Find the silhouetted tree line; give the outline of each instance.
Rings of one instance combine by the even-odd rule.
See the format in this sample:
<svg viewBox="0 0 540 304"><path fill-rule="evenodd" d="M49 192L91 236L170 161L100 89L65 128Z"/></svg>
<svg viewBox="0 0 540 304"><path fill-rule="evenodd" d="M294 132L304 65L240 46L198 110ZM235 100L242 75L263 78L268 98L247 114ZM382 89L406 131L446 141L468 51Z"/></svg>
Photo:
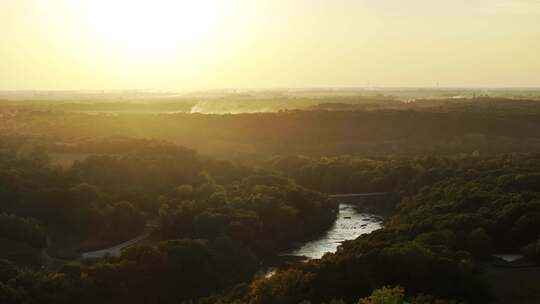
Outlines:
<svg viewBox="0 0 540 304"><path fill-rule="evenodd" d="M477 150L481 155L488 154L537 151L540 147L540 113L537 101L497 100L483 100L451 101L430 100L425 107L421 101L411 104L404 103L399 107L374 110L294 110L275 113L259 113L227 115L178 113L174 114L136 114L124 113L91 115L83 113L21 109L12 117L0 121L0 134L24 134L28 136L54 138L52 142L45 143L57 152L110 153L124 152L131 144L117 138L154 138L192 147L203 153L246 163L260 161L275 155L298 155L321 156L355 154L378 156L397 155L413 156L470 153ZM321 99L320 103L331 100Z"/></svg>

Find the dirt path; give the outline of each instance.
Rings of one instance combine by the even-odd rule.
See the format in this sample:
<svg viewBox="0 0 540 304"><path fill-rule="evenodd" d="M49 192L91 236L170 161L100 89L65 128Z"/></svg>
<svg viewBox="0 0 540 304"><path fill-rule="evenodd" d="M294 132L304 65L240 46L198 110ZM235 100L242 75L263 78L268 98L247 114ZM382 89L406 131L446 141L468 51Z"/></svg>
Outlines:
<svg viewBox="0 0 540 304"><path fill-rule="evenodd" d="M99 250L86 252L81 254L81 258L103 258L107 256L112 256L116 257L121 255L122 250L139 242L149 237L152 233L158 226L156 218L146 222L145 226L147 231L134 238L111 247Z"/></svg>

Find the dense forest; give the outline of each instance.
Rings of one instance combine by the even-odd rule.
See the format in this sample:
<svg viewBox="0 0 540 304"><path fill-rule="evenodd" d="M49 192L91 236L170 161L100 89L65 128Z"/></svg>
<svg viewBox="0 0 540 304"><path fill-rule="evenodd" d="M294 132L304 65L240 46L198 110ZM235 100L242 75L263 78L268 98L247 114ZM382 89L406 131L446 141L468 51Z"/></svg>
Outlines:
<svg viewBox="0 0 540 304"><path fill-rule="evenodd" d="M116 103L103 112L101 103L75 107L72 103L3 103L0 108L0 303L199 303L203 304L248 303L378 304L385 303L534 303L539 297L540 231L540 114L536 101L496 98L418 100L412 104L382 96L353 102L351 97L328 98L327 102L304 101L305 108L268 113L216 114L165 113L176 106L158 104L155 113L148 104L128 113ZM384 217L384 228L342 244L337 251L309 261L288 259L270 276L264 270L284 258L282 253L327 231L336 220L339 203L328 198L329 193L395 193L400 199ZM144 233L148 237L118 254L86 259L82 254L127 241ZM501 253L522 255L518 263L508 263L494 256ZM507 273L501 281L501 272L515 269L523 271ZM503 292L506 287L520 292Z"/></svg>
<svg viewBox="0 0 540 304"><path fill-rule="evenodd" d="M98 112L90 114L83 111L73 111L22 105L18 106L4 105L0 122L0 134L30 136L35 141L48 146L48 151L70 157L85 156L92 153L115 153L133 149L133 140L156 139L195 149L201 154L251 165L259 163L277 155L337 156L345 154L375 156L400 155L408 156L425 155L452 155L477 151L482 154L491 154L536 151L540 150L540 108L535 100L516 100L494 98L418 100L406 103L378 98L366 104L374 104L375 108L366 109L361 106L367 103L343 97L332 102L316 99L310 102L320 102L319 106L306 110L290 110L269 113L217 114L199 114L161 112L152 114L113 112ZM338 105L352 105L344 108ZM158 103L156 111L162 107Z"/></svg>

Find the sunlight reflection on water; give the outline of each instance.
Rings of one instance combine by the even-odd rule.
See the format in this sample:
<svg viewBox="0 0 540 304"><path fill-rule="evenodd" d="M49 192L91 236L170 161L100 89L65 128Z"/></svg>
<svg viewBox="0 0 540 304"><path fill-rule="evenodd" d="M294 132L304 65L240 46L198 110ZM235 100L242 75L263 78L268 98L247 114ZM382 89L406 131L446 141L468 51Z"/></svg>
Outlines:
<svg viewBox="0 0 540 304"><path fill-rule="evenodd" d="M321 258L326 252L335 252L337 248L343 241L355 239L361 235L370 233L383 227L381 217L367 213L360 213L355 209L353 205L347 204L340 204L338 217L333 225L324 235L317 239L309 242L287 254L297 256L304 256L310 259L316 259Z"/></svg>

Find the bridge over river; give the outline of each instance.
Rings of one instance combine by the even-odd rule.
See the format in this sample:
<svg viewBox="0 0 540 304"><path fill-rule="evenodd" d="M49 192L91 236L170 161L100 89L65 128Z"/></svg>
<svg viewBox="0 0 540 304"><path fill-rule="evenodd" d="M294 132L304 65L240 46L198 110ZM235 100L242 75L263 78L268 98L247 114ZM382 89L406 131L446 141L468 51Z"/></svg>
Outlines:
<svg viewBox="0 0 540 304"><path fill-rule="evenodd" d="M377 214L387 214L392 212L396 206L400 201L400 197L399 193L393 192L372 192L370 193L357 193L335 194L329 195L328 198L332 201L339 203L344 203L354 205L359 208L366 212Z"/></svg>

